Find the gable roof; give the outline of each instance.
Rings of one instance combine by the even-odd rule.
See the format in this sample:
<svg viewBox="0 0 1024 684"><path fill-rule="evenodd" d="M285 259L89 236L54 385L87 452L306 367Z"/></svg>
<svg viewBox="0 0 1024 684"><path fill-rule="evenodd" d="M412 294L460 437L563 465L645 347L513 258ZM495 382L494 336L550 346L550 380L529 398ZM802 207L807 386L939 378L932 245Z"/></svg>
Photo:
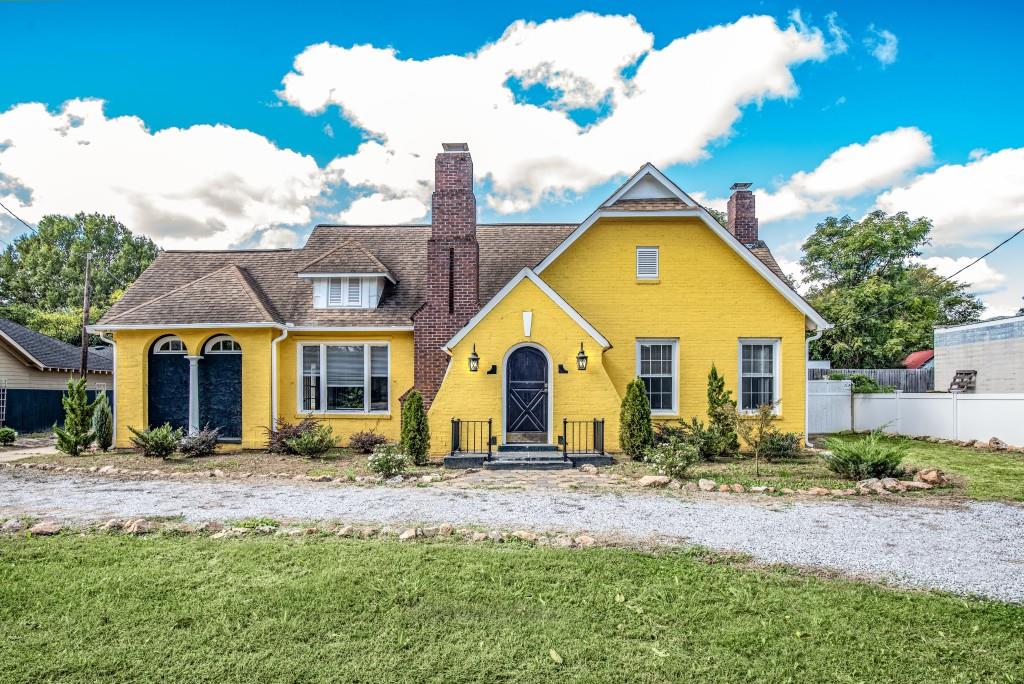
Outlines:
<svg viewBox="0 0 1024 684"><path fill-rule="evenodd" d="M347 239L339 246L318 257L301 269L299 275L308 277L312 275L326 274L333 275L363 274L370 275L382 275L393 283L397 282L390 270L378 259L361 245L357 240Z"/></svg>
<svg viewBox="0 0 1024 684"><path fill-rule="evenodd" d="M507 296L513 291L518 284L524 280L528 279L582 328L593 339L605 350L612 346L605 337L579 313L573 308L532 270L524 267L469 320L465 326L461 329L444 345L444 349L449 352Z"/></svg>
<svg viewBox="0 0 1024 684"><path fill-rule="evenodd" d="M67 371L76 371L80 369L81 355L80 348L27 328L8 319L0 318L0 340L12 348L26 361L40 370ZM108 373L112 372L112 358L90 351L88 358L89 372Z"/></svg>
<svg viewBox="0 0 1024 684"><path fill-rule="evenodd" d="M235 264L228 264L214 271L131 308L117 312L105 318L108 323L122 325L145 324L189 324L199 322L212 324L271 324L280 322L266 296L250 278L244 269Z"/></svg>
<svg viewBox="0 0 1024 684"><path fill-rule="evenodd" d="M534 271L539 275L593 225L600 219L642 216L662 217L667 216L692 217L701 219L709 229L765 279L777 291L820 330L832 327L792 286L762 241L749 248L740 241L688 195L651 164L647 163L642 167L555 248L536 265ZM639 201L636 207L623 208L622 201ZM663 209L655 208L665 202Z"/></svg>

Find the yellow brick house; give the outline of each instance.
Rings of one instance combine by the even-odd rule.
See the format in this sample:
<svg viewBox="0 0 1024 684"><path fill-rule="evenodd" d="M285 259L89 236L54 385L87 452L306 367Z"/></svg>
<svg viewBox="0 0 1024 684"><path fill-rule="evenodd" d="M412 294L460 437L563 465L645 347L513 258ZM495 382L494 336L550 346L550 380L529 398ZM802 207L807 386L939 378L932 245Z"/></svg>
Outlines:
<svg viewBox="0 0 1024 684"><path fill-rule="evenodd" d="M263 447L269 425L311 417L330 423L343 444L354 431L373 430L397 440L402 398L415 387L428 405L432 451L454 466L497 461L505 451L543 460L557 451L564 462L601 461L618 449L618 411L627 382L639 376L647 387L655 422L705 416L706 376L712 363L724 374L743 410L778 401L782 430L805 433L807 344L829 326L790 285L759 235L753 194L744 183L733 185L726 227L651 164L646 164L580 224L478 224L471 157L466 144L446 144L436 158L431 224L394 226L317 225L301 249L164 252L93 329L114 345L116 445L129 447L128 428L168 423L193 430L207 424L219 426L226 441L251 450Z"/></svg>

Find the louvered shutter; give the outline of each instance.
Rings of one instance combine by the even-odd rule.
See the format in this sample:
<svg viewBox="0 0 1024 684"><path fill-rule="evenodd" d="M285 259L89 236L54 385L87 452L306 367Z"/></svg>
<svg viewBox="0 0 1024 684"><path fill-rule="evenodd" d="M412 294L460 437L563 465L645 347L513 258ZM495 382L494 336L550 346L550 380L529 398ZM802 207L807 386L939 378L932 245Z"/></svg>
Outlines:
<svg viewBox="0 0 1024 684"><path fill-rule="evenodd" d="M315 279L313 282L313 307L316 309L322 309L327 307L327 279Z"/></svg>
<svg viewBox="0 0 1024 684"><path fill-rule="evenodd" d="M659 277L659 247L637 247L636 252L636 277L639 279L654 279Z"/></svg>
<svg viewBox="0 0 1024 684"><path fill-rule="evenodd" d="M338 278L329 278L328 297L328 305L333 307L338 306L342 306L344 303L344 292L343 288L344 284L344 279Z"/></svg>
<svg viewBox="0 0 1024 684"><path fill-rule="evenodd" d="M362 280L359 278L347 278L346 297L346 306L353 307L360 307L362 300Z"/></svg>

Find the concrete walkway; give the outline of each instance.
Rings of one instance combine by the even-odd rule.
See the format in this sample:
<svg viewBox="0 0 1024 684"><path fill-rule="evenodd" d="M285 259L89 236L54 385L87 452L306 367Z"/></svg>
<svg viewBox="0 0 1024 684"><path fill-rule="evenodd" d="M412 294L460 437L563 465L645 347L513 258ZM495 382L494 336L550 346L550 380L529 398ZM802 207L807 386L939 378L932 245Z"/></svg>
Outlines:
<svg viewBox="0 0 1024 684"><path fill-rule="evenodd" d="M1024 507L997 503L975 503L956 508L844 500L787 502L755 496L673 495L662 493L585 493L547 490L501 491L437 487L401 488L223 481L125 481L93 476L72 476L4 468L0 472L0 518L28 515L78 522L137 516L181 516L190 521L228 520L267 515L282 520L331 520L385 524L450 522L457 525L479 525L492 528L595 533L638 541L659 540L675 543L695 543L719 550L749 553L760 561L825 568L913 587L934 588L1014 602L1024 602Z"/></svg>

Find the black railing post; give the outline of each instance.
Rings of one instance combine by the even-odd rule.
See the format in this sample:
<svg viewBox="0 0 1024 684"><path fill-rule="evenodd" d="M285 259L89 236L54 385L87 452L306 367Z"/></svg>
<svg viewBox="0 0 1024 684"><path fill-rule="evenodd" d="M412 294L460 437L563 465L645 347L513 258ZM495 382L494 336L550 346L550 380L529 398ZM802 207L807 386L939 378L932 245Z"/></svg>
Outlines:
<svg viewBox="0 0 1024 684"><path fill-rule="evenodd" d="M600 455L604 455L604 427L605 423L604 419L598 419L594 418L594 441L595 449Z"/></svg>
<svg viewBox="0 0 1024 684"><path fill-rule="evenodd" d="M493 438L492 423L492 418L489 417L487 421L487 428L488 432L487 437L487 460L490 461L492 457L492 442Z"/></svg>
<svg viewBox="0 0 1024 684"><path fill-rule="evenodd" d="M452 426L451 435L451 452L453 455L460 450L459 437L460 427L458 419L453 418L451 421Z"/></svg>
<svg viewBox="0 0 1024 684"><path fill-rule="evenodd" d="M563 460L568 460L568 437L567 433L568 419L564 417L563 420L563 433L562 437L563 455Z"/></svg>

